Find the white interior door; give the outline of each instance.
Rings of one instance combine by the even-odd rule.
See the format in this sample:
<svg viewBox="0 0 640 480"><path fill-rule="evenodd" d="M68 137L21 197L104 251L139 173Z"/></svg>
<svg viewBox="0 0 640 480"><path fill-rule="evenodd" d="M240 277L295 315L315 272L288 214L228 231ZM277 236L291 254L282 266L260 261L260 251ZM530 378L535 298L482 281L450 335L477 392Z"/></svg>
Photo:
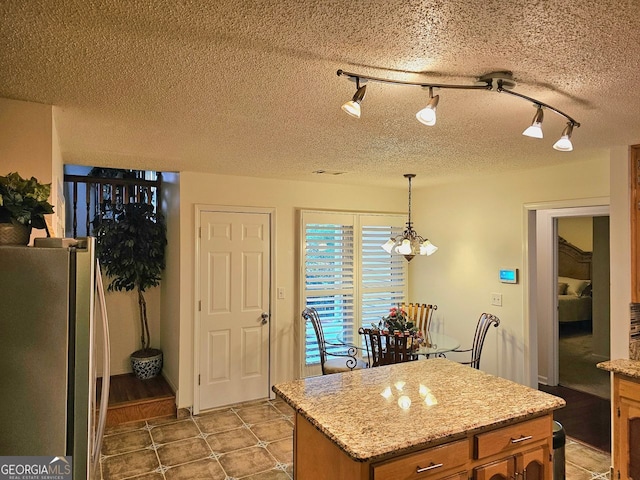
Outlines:
<svg viewBox="0 0 640 480"><path fill-rule="evenodd" d="M199 410L262 398L269 397L269 367L270 215L265 213L246 213L215 211L201 211L200 216L200 243L199 268L200 312L199 345L198 386Z"/></svg>

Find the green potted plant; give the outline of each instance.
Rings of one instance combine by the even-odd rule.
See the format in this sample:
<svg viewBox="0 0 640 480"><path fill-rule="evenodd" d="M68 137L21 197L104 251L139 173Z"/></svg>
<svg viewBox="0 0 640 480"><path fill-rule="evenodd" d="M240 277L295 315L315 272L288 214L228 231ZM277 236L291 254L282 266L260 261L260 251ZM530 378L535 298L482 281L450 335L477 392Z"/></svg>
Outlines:
<svg viewBox="0 0 640 480"><path fill-rule="evenodd" d="M166 228L164 217L155 211L153 206L145 203L127 203L109 217L95 221L95 235L97 239L97 255L108 276L112 278L107 289L111 291L133 290L137 292L141 333L141 348L131 354L132 369L138 378L144 379L151 378L159 374L162 368L162 351L150 346L150 337L144 293L148 288L159 285L165 264Z"/></svg>
<svg viewBox="0 0 640 480"><path fill-rule="evenodd" d="M5 176L0 176L0 244L26 245L29 241L31 228L42 229L47 229L44 215L54 213L53 207L48 201L52 184L42 184L34 177L27 179L22 178L18 173L13 172Z"/></svg>

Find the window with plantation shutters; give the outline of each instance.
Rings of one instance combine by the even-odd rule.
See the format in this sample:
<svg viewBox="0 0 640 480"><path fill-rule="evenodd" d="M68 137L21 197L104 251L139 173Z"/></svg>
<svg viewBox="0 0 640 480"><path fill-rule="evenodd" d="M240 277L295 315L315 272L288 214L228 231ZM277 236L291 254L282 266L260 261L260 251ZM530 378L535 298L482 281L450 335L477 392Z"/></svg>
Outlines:
<svg viewBox="0 0 640 480"><path fill-rule="evenodd" d="M388 315L390 307L394 306L404 301L407 287L406 280L406 261L403 256L387 254L381 247L388 239L402 233L403 226L391 225L388 216L361 216L360 221L361 259L360 263L361 273L360 297L361 301L361 325L370 326L379 322L382 316Z"/></svg>
<svg viewBox="0 0 640 480"><path fill-rule="evenodd" d="M401 256L387 254L381 247L386 240L402 231L404 218L400 215L375 215L354 213L301 211L301 307L314 307L318 312L327 342L361 345L361 340L357 331L360 326L378 322L388 311L390 307L404 300L407 287L406 280L406 263ZM315 333L311 324L306 322L301 329L301 359L303 376L319 374L320 357ZM346 353L346 347L330 347L329 351L336 353Z"/></svg>

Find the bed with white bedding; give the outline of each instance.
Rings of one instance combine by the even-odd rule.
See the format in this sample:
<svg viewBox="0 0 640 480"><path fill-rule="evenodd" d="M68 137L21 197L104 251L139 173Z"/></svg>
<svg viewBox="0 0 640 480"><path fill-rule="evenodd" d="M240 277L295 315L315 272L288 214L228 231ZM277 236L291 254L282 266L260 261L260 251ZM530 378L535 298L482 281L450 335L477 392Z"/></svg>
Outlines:
<svg viewBox="0 0 640 480"><path fill-rule="evenodd" d="M558 251L558 318L560 323L591 321L592 317L591 274L591 268L592 252L585 252L563 239L559 236Z"/></svg>

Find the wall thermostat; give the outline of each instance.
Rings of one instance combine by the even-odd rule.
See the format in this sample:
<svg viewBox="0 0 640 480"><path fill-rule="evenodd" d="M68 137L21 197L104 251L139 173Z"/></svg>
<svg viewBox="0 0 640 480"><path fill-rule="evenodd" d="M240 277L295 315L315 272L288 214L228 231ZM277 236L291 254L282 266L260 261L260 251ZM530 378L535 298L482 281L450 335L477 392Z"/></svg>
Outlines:
<svg viewBox="0 0 640 480"><path fill-rule="evenodd" d="M518 268L501 268L499 272L499 276L500 282L505 283L510 283L514 284L518 283Z"/></svg>

